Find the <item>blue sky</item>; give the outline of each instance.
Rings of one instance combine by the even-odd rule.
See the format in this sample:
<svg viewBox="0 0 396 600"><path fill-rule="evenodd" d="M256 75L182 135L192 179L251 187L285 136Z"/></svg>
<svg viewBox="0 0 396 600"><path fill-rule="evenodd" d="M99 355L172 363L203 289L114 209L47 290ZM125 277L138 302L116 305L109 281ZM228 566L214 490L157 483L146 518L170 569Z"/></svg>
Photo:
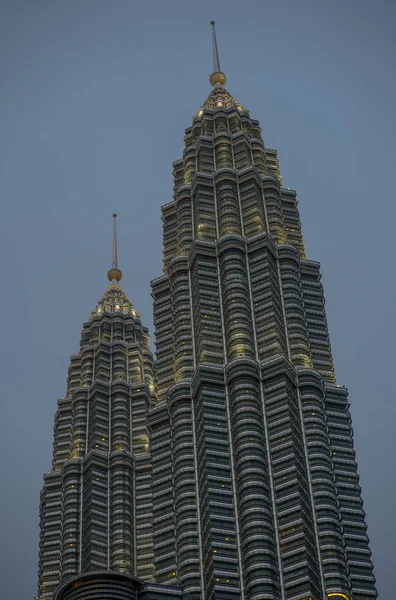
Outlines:
<svg viewBox="0 0 396 600"><path fill-rule="evenodd" d="M308 257L321 262L332 345L339 383L348 385L364 500L380 597L391 598L396 584L394 561L396 473L394 367L395 311L394 226L396 214L393 184L395 173L395 4L390 1L347 0L206 1L67 0L3 0L0 6L0 168L1 218L0 255L3 283L0 297L2 342L0 346L1 456L0 564L4 597L23 600L35 594L38 544L38 504L43 472L51 467L53 421L57 398L64 395L69 356L78 350L81 325L106 289L106 273L111 264L111 214L118 212L119 264L124 273L123 286L152 332L152 310L149 281L161 274L161 231L160 206L172 199L172 162L182 155L184 130L210 91L208 76L212 69L210 19L216 19L221 65L228 78L227 88L260 120L266 145L278 149L284 185L297 190Z"/></svg>

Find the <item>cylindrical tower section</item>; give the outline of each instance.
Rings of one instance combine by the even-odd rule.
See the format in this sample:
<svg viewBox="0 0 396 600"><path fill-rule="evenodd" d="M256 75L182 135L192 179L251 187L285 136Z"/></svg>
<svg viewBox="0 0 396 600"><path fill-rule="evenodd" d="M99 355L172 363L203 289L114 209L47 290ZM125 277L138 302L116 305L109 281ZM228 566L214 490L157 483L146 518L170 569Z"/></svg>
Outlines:
<svg viewBox="0 0 396 600"><path fill-rule="evenodd" d="M175 202L170 202L162 208L163 232L163 271L166 272L169 263L178 253L178 243L177 220L177 215Z"/></svg>
<svg viewBox="0 0 396 600"><path fill-rule="evenodd" d="M243 225L243 232L246 238L251 238L267 230L267 227L261 180L252 168L238 174L238 186L241 209Z"/></svg>
<svg viewBox="0 0 396 600"><path fill-rule="evenodd" d="M282 188L281 193L281 205L286 231L286 241L297 248L301 259L306 259L306 253L301 228L301 223L298 208L298 203L296 197L296 192L293 190Z"/></svg>
<svg viewBox="0 0 396 600"><path fill-rule="evenodd" d="M173 353L174 349L173 340L173 322L171 293L169 277L167 275L152 281L152 295L154 299L154 319L156 342L156 371L157 401L159 402L165 399L167 391L174 382L174 360Z"/></svg>
<svg viewBox="0 0 396 600"><path fill-rule="evenodd" d="M112 380L116 381L122 380L127 381L127 351L125 343L121 341L113 343L112 348ZM122 322L120 325L122 326Z"/></svg>
<svg viewBox="0 0 396 600"><path fill-rule="evenodd" d="M233 167L233 163L231 141L230 135L223 130L216 135L214 139L215 147L216 169L231 168Z"/></svg>
<svg viewBox="0 0 396 600"><path fill-rule="evenodd" d="M72 391L77 387L81 386L81 355L71 355L71 363L69 367L68 372L67 385L68 395L71 395Z"/></svg>
<svg viewBox="0 0 396 600"><path fill-rule="evenodd" d="M180 159L173 163L173 164L174 192L176 193L180 186L183 185L184 174L183 169L183 161L184 160Z"/></svg>
<svg viewBox="0 0 396 600"><path fill-rule="evenodd" d="M326 418L324 401L325 395L322 377L314 370L299 370L298 374L306 443L314 501L324 578L327 592L332 593L336 591L349 595L350 591L340 512L338 503L334 472L331 457L331 449Z"/></svg>
<svg viewBox="0 0 396 600"><path fill-rule="evenodd" d="M70 453L71 443L72 408L72 391L70 390L67 398L62 398L58 400L58 409L55 416L54 435L53 468L53 470L59 470L69 457Z"/></svg>
<svg viewBox="0 0 396 600"><path fill-rule="evenodd" d="M109 410L110 406L109 397L109 385L101 381L97 381L92 387L90 391L89 402L88 435L88 450L96 450L106 452L109 450Z"/></svg>
<svg viewBox="0 0 396 600"><path fill-rule="evenodd" d="M178 572L178 581L185 592L200 593L200 561L198 531L197 492L195 481L195 457L193 441L192 412L190 387L183 384L175 384L169 392L168 400L172 429L173 451L174 492L175 500L175 523L176 545ZM170 580L174 576L172 572L168 574Z"/></svg>
<svg viewBox="0 0 396 600"><path fill-rule="evenodd" d="M194 238L205 241L214 242L217 236L215 210L214 192L213 185L213 178L202 174L197 175L197 182L192 191L194 214Z"/></svg>
<svg viewBox="0 0 396 600"><path fill-rule="evenodd" d="M220 270L220 275L225 334L228 360L244 357L254 358L254 344L250 303L245 250L243 238L235 236L228 236L220 241L218 247Z"/></svg>
<svg viewBox="0 0 396 600"><path fill-rule="evenodd" d="M131 452L124 451L111 454L110 459L110 566L113 571L134 573L134 556L135 544L133 527L134 521L134 483L133 479L134 469L134 464Z"/></svg>
<svg viewBox="0 0 396 600"><path fill-rule="evenodd" d="M154 393L155 389L155 381L153 363L153 358L152 354L148 349L144 349L142 353L143 361L143 366L144 380L150 392L150 393Z"/></svg>
<svg viewBox="0 0 396 600"><path fill-rule="evenodd" d="M196 167L196 163L195 146L188 146L184 151L183 157L184 179L184 184L186 185L191 184L193 176L195 173Z"/></svg>
<svg viewBox="0 0 396 600"><path fill-rule="evenodd" d="M364 600L376 598L375 579L373 572L373 565L370 559L370 551L360 486L355 453L353 446L353 432L349 407L347 389L342 386L338 386L325 383L325 403L328 431L331 444L332 461L336 480L338 502L342 519L343 533L347 555L350 581L352 589L351 597L355 600Z"/></svg>
<svg viewBox="0 0 396 600"><path fill-rule="evenodd" d="M263 234L248 241L248 253L250 277L250 285L255 321L255 332L259 361L265 361L288 354L285 335L285 326L279 280L276 248L268 235Z"/></svg>
<svg viewBox="0 0 396 600"><path fill-rule="evenodd" d="M81 381L81 385L85 387L91 385L93 378L93 349L90 345L90 347L84 348L81 354L81 375L82 373Z"/></svg>
<svg viewBox="0 0 396 600"><path fill-rule="evenodd" d="M219 237L229 234L241 234L241 218L238 198L237 181L235 172L230 170L225 170L215 174L218 225Z"/></svg>
<svg viewBox="0 0 396 600"><path fill-rule="evenodd" d="M191 376L192 368L192 346L191 323L189 288L189 281L187 259L183 257L177 257L172 262L169 268L173 311L174 341L174 371L175 381L178 382Z"/></svg>
<svg viewBox="0 0 396 600"><path fill-rule="evenodd" d="M178 255L186 255L191 244L192 238L192 211L191 190L189 186L182 186L175 195L176 199L177 220L178 228L177 232L178 244Z"/></svg>
<svg viewBox="0 0 396 600"><path fill-rule="evenodd" d="M125 338L124 325L124 321L121 315L122 310L120 301L120 297L115 297L114 300L113 309L114 315L112 321L112 341L115 342L120 341L122 342Z"/></svg>
<svg viewBox="0 0 396 600"><path fill-rule="evenodd" d="M286 243L286 234L284 221L281 206L279 181L273 176L267 176L262 179L263 183L264 197L269 228L271 236L276 243L281 244Z"/></svg>
<svg viewBox="0 0 396 600"><path fill-rule="evenodd" d="M222 332L221 312L217 260L215 246L195 241L194 250L190 257L191 289L191 305L193 318L195 353L197 363L207 363L223 365L224 359L224 354Z"/></svg>
<svg viewBox="0 0 396 600"><path fill-rule="evenodd" d="M153 510L152 525L155 553L156 581L161 584L176 576L176 565L173 484L172 453L172 433L168 407L166 401L160 401L149 413L150 443L152 466L152 472Z"/></svg>
<svg viewBox="0 0 396 600"><path fill-rule="evenodd" d="M40 525L41 529L40 536L39 570L38 597L44 600L52 600L54 591L59 583L60 577L61 548L62 534L62 488L61 471L49 472L44 475L44 486L41 493L40 500Z"/></svg>
<svg viewBox="0 0 396 600"><path fill-rule="evenodd" d="M287 245L282 245L278 250L283 300L286 319L286 325L291 359L295 367L299 367L312 368L312 363L306 324L304 305L300 280L300 275L299 256L298 251L295 247Z"/></svg>
<svg viewBox="0 0 396 600"><path fill-rule="evenodd" d="M81 463L78 459L73 461L69 461L65 464L62 475L62 492L63 496L62 519L62 526L61 569L61 581L68 577L80 571L80 538L81 512L80 508L81 492Z"/></svg>
<svg viewBox="0 0 396 600"><path fill-rule="evenodd" d="M266 175L267 173L265 156L264 145L261 139L253 138L251 141L251 146L254 166L255 166L260 175Z"/></svg>
<svg viewBox="0 0 396 600"><path fill-rule="evenodd" d="M219 99L216 103L214 115L215 129L215 135L220 133L222 134L228 132L227 116L225 111L225 107L223 101Z"/></svg>
<svg viewBox="0 0 396 600"><path fill-rule="evenodd" d="M81 571L86 571L98 569L105 569L109 567L109 549L110 541L109 520L109 468L108 455L103 452L91 451L83 461L82 504L82 551Z"/></svg>
<svg viewBox="0 0 396 600"><path fill-rule="evenodd" d="M245 134L241 130L237 135L233 136L233 143L234 165L238 171L246 168L252 165L252 158L250 146L249 142Z"/></svg>
<svg viewBox="0 0 396 600"><path fill-rule="evenodd" d="M82 458L85 456L86 446L87 416L88 394L88 390L85 388L77 388L73 395L72 404L72 424L71 447L71 458Z"/></svg>
<svg viewBox="0 0 396 600"><path fill-rule="evenodd" d="M111 451L114 452L130 451L132 447L131 432L131 414L130 405L131 401L129 395L129 385L124 381L120 381L113 385L111 400Z"/></svg>
<svg viewBox="0 0 396 600"><path fill-rule="evenodd" d="M307 260L303 260L300 267L301 275L301 282L304 301L304 305L313 366L321 375L326 382L333 383L336 381L333 362L326 317L323 287L320 281L321 277L319 263Z"/></svg>
<svg viewBox="0 0 396 600"><path fill-rule="evenodd" d="M205 173L212 174L214 170L214 156L213 141L210 136L212 135L213 129L213 120L204 120L202 128L208 131L205 137L200 139L196 142L197 146L197 154L198 170L199 174Z"/></svg>
<svg viewBox="0 0 396 600"><path fill-rule="evenodd" d="M242 359L228 363L227 369L234 462L240 533L242 544L243 575L245 595L246 600L259 600L263 598L262 583L266 584L266 598L276 600L280 599L280 592L276 550L269 485L268 462L265 449L264 428L258 366L254 361Z"/></svg>

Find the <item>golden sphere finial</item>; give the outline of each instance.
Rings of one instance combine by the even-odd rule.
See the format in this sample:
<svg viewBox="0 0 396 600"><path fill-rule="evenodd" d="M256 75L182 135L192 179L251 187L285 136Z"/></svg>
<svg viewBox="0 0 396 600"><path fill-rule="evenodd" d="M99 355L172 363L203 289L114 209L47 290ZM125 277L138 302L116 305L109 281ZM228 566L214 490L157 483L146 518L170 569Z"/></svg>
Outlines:
<svg viewBox="0 0 396 600"><path fill-rule="evenodd" d="M223 87L226 83L226 76L223 72L219 71L216 71L210 75L210 82L212 86L215 86L218 82Z"/></svg>
<svg viewBox="0 0 396 600"><path fill-rule="evenodd" d="M110 282L114 281L115 279L118 283L122 278L122 272L117 268L112 268L108 271L107 276Z"/></svg>

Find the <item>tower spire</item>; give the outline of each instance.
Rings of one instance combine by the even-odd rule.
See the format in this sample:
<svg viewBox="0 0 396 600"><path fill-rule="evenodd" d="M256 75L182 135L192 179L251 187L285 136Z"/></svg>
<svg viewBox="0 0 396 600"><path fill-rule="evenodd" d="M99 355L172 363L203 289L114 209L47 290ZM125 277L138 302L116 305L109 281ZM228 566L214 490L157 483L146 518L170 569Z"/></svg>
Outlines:
<svg viewBox="0 0 396 600"><path fill-rule="evenodd" d="M218 72L221 71L220 67L220 63L218 49L216 36L215 25L215 21L211 21L212 29L213 54L214 70L214 72Z"/></svg>
<svg viewBox="0 0 396 600"><path fill-rule="evenodd" d="M116 225L116 221L117 215L115 212L113 215L113 237L112 258L112 268L117 268L117 246Z"/></svg>
<svg viewBox="0 0 396 600"><path fill-rule="evenodd" d="M113 231L112 254L112 268L108 272L107 276L109 280L113 284L117 284L121 280L122 276L122 272L118 269L117 256L117 242L116 225L116 221L117 215L115 212L113 215Z"/></svg>
<svg viewBox="0 0 396 600"><path fill-rule="evenodd" d="M219 54L218 50L216 34L215 25L215 21L211 21L210 23L212 27L213 56L214 70L210 77L210 83L215 87L219 87L226 84L226 78L225 74L221 71L220 66Z"/></svg>

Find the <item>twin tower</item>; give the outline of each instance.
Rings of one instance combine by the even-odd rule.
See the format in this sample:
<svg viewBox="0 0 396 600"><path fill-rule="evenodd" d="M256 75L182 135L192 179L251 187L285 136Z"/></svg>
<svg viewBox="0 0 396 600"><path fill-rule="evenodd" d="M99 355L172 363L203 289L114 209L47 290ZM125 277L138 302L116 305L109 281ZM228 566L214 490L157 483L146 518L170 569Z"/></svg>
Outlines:
<svg viewBox="0 0 396 600"><path fill-rule="evenodd" d="M214 72L211 77L212 91L186 131L184 157L174 163L174 199L163 207L163 275L152 282L157 360L151 355L148 331L120 285L115 230L110 285L84 325L79 352L71 357L66 396L59 400L55 421L52 469L44 477L40 511L41 523L38 600L369 600L377 598L358 477L346 388L336 383L329 340L319 264L306 258L295 192L283 188L276 151L264 146L258 121L224 88L226 78L220 67L213 22Z"/></svg>

